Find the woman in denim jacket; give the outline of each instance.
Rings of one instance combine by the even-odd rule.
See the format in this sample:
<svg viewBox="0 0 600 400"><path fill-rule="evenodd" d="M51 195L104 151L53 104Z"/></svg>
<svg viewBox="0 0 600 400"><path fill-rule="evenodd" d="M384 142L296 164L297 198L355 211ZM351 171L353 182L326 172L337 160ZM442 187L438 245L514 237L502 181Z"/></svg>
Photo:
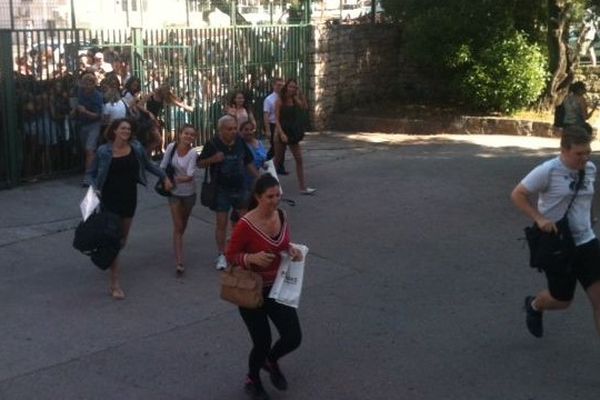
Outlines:
<svg viewBox="0 0 600 400"><path fill-rule="evenodd" d="M109 143L101 145L97 150L96 157L89 174L88 180L94 188L100 195L102 209L115 213L121 217L123 224L123 247L127 238L135 211L137 203L137 184L147 185L146 170L164 181L164 185L167 190L171 190L172 184L164 172L149 159L143 146L132 137L131 122L127 119L115 119L106 129L105 136ZM110 267L110 293L114 299L124 299L125 295L119 284L118 256Z"/></svg>

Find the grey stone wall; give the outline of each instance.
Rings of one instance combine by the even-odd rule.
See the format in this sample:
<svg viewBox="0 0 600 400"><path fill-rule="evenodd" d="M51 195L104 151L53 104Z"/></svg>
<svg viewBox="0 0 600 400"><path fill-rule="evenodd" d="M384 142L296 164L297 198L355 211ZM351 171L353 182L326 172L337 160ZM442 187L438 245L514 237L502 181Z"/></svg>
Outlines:
<svg viewBox="0 0 600 400"><path fill-rule="evenodd" d="M588 96L590 100L595 101L600 101L600 66L593 67L591 66L583 66L578 69L575 74L575 81L582 81L586 84L588 91Z"/></svg>
<svg viewBox="0 0 600 400"><path fill-rule="evenodd" d="M313 130L322 130L330 127L334 113L347 112L357 105L364 104L375 104L392 98L396 100L408 97L421 97L430 90L423 82L425 81L403 56L398 49L402 46L400 25L391 24L330 25L323 24L314 26L310 58L312 63L309 67L311 116Z"/></svg>

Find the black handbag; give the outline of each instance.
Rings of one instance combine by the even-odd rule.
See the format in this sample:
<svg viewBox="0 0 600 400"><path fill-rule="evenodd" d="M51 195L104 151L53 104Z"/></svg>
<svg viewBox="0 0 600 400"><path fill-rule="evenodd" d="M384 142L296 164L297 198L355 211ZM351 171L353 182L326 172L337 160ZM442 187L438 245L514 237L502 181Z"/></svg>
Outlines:
<svg viewBox="0 0 600 400"><path fill-rule="evenodd" d="M174 184L175 169L172 165L172 160L174 155L176 151L176 143L175 143L169 156L169 160L165 169L165 172L167 176L171 181ZM155 185L154 189L159 195L163 196L168 197L172 195L171 191L167 191L164 186L164 179L159 178Z"/></svg>
<svg viewBox="0 0 600 400"><path fill-rule="evenodd" d="M203 206L207 207L212 210L216 210L217 196L217 178L216 180L217 173L211 174L211 178L209 181L209 166L205 170L204 178L202 183L200 197L200 201Z"/></svg>
<svg viewBox="0 0 600 400"><path fill-rule="evenodd" d="M99 268L103 270L108 269L120 251L123 235L121 218L116 214L106 211L92 214L89 218L79 224L76 229L73 243L73 247L90 257L93 263Z"/></svg>
<svg viewBox="0 0 600 400"><path fill-rule="evenodd" d="M544 232L538 227L536 223L525 228L525 236L530 252L530 267L535 268L539 271L545 270L550 271L568 273L571 268L576 246L574 242L568 220L568 213L583 183L585 171L581 170L579 173L579 178L575 188L575 192L562 218L555 223L558 232Z"/></svg>

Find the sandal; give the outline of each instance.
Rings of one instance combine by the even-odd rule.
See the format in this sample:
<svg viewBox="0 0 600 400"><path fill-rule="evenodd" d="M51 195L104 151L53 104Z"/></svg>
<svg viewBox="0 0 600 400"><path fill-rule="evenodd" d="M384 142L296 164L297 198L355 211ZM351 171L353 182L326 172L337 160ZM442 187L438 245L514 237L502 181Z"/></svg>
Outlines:
<svg viewBox="0 0 600 400"><path fill-rule="evenodd" d="M315 188L307 187L305 189L300 191L300 194L305 195L313 195L316 191L316 189Z"/></svg>
<svg viewBox="0 0 600 400"><path fill-rule="evenodd" d="M123 290L119 287L114 287L116 288L111 288L111 295L113 299L117 300L121 300L125 299L125 295Z"/></svg>

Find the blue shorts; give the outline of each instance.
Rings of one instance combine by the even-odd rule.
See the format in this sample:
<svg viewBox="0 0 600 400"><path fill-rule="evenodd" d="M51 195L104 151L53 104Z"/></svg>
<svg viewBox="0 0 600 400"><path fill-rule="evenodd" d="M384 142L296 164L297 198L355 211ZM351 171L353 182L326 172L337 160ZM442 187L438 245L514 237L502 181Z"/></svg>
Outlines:
<svg viewBox="0 0 600 400"><path fill-rule="evenodd" d="M239 190L234 190L218 187L217 194L216 207L214 211L219 212L227 212L231 209L243 209L247 207L247 194L245 189Z"/></svg>

